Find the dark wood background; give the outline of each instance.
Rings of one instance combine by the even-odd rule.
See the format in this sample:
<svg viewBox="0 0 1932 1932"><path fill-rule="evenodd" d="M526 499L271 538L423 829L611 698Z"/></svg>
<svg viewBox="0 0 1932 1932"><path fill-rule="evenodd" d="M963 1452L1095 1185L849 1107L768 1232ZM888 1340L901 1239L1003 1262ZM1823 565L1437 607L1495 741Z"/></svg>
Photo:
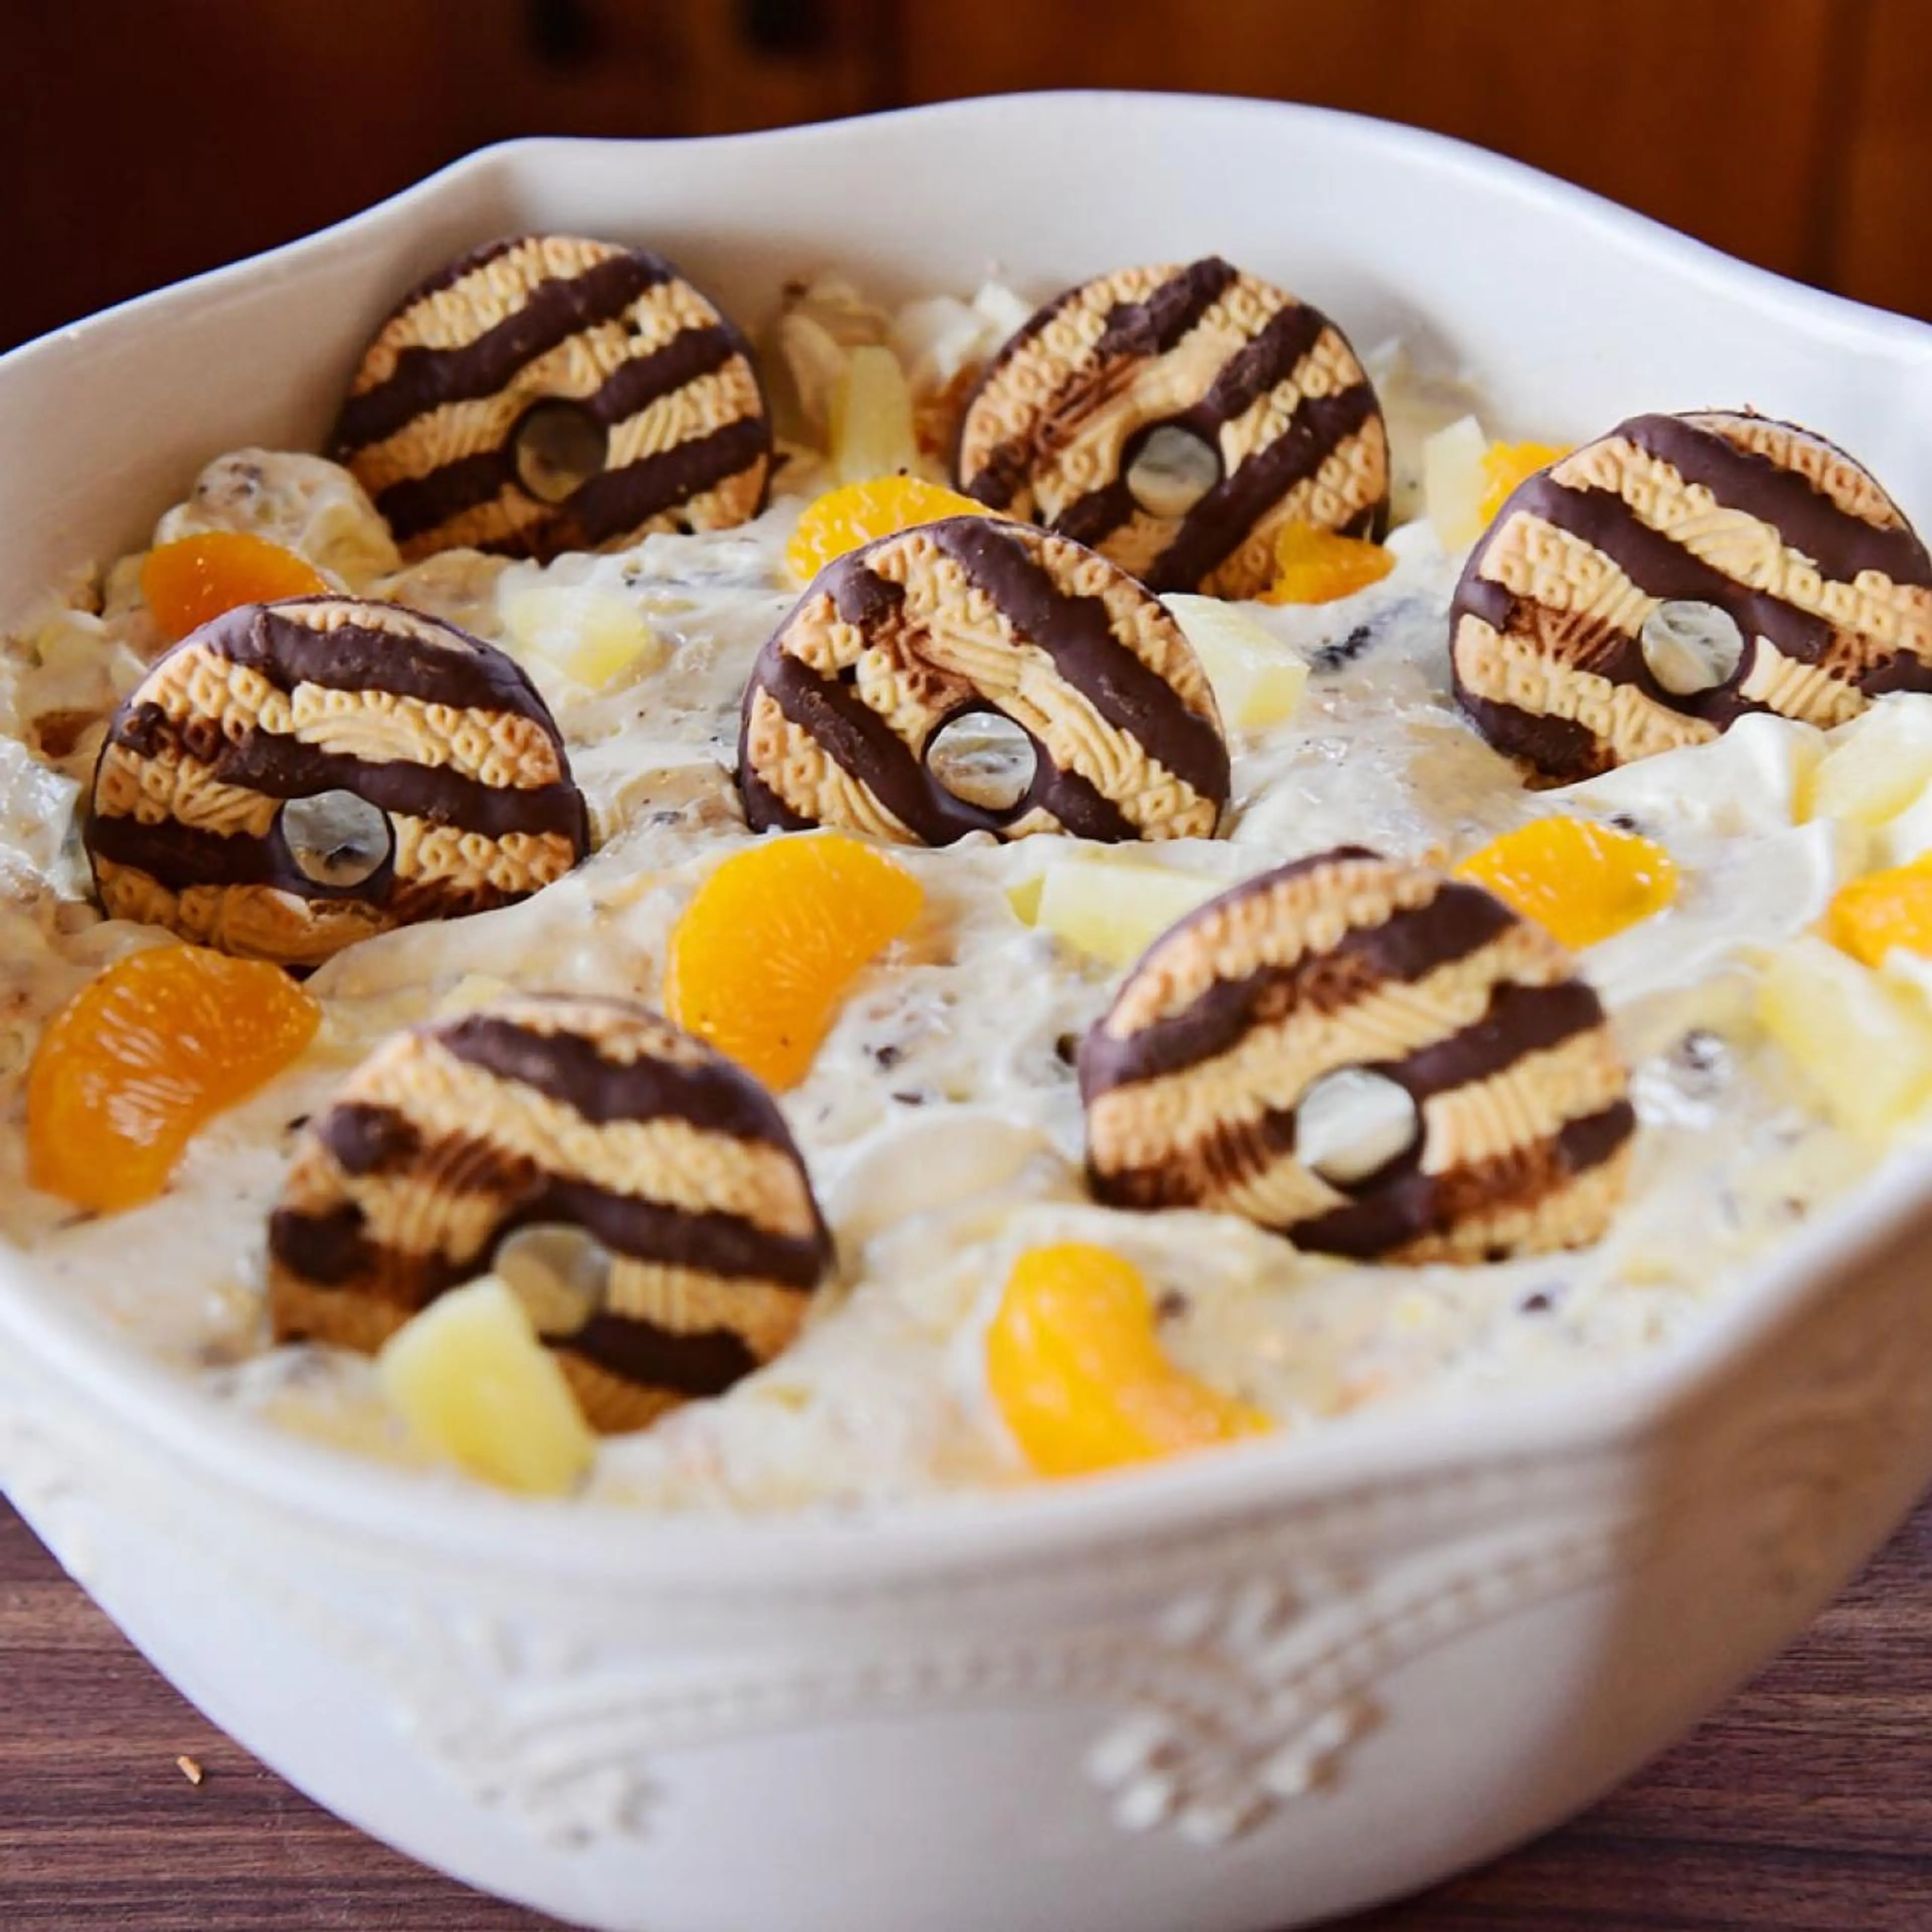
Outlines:
<svg viewBox="0 0 1932 1932"><path fill-rule="evenodd" d="M1630 1786L1568 1829L1420 1900L1352 1922L1350 1932L1926 1932L1932 1925L1932 1504L1928 1505L1811 1633L1752 1687ZM550 1922L482 1898L418 1869L322 1814L214 1732L158 1679L0 1504L0 1924L8 1932L538 1932ZM203 1768L198 1787L176 1765L184 1754Z"/></svg>
<svg viewBox="0 0 1932 1932"><path fill-rule="evenodd" d="M189 272L286 240L356 210L479 144L518 134L671 134L761 126L1002 89L1084 85L1252 93L1341 106L1447 130L1574 178L1750 259L1879 304L1932 317L1932 5L1919 0L0 0L1 347ZM1250 190L1294 194L1287 182Z"/></svg>

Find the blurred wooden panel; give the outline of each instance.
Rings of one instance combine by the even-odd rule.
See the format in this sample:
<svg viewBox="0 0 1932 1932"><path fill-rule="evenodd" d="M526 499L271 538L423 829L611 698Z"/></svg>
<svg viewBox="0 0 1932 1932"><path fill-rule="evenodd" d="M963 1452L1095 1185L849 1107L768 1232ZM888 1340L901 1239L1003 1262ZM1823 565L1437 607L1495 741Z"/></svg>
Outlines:
<svg viewBox="0 0 1932 1932"><path fill-rule="evenodd" d="M339 219L482 143L520 134L691 134L825 118L916 100L1055 85L1184 88L1318 100L1445 130L1579 180L1742 256L1932 316L1932 3L1929 0L0 0L0 166L10 190L0 200L0 347L116 300ZM1294 193L1295 184L1231 184L1230 192Z"/></svg>
<svg viewBox="0 0 1932 1932"><path fill-rule="evenodd" d="M668 8L681 68L670 109L671 132L697 134L774 127L861 113L889 105L895 0L686 0ZM917 11L917 0L898 0L909 10Z"/></svg>
<svg viewBox="0 0 1932 1932"><path fill-rule="evenodd" d="M597 136L631 136L676 132L676 104L683 87L676 7L644 0L486 0L502 17L484 22L479 37L469 0L389 0L434 19L453 54L458 40L471 44L467 58L455 64L470 95L463 110L477 128L471 146L526 135L550 133ZM256 0L256 4L300 8L309 0Z"/></svg>
<svg viewBox="0 0 1932 1932"><path fill-rule="evenodd" d="M700 136L834 118L885 106L891 0L518 0L524 26L520 41L486 82L484 112L500 132ZM425 12L441 10L450 30L462 32L458 9L416 0Z"/></svg>
<svg viewBox="0 0 1932 1932"><path fill-rule="evenodd" d="M1932 4L1927 0L1870 0L1866 53L1857 111L1850 121L1850 142L1838 218L1829 243L1828 278L1833 285L1864 300L1932 319Z"/></svg>
<svg viewBox="0 0 1932 1932"><path fill-rule="evenodd" d="M0 280L0 348L124 298L308 232L362 208L480 145L518 134L690 134L830 117L886 106L892 0L0 0L0 67L8 95L0 118L0 234L12 272Z"/></svg>
<svg viewBox="0 0 1932 1932"><path fill-rule="evenodd" d="M327 8L262 4L260 0L87 0L82 4L16 4L3 8L7 104L0 116L0 172L10 185L0 210L10 272L0 284L0 342L28 335L165 281L285 240L350 213L452 159L484 136L485 82L520 31L520 0L466 0L460 9L371 0L331 0Z"/></svg>
<svg viewBox="0 0 1932 1932"><path fill-rule="evenodd" d="M1464 137L1578 181L1735 252L1792 272L1816 272L1831 187L1826 105L1856 66L1864 0L1558 0L1558 4L1483 5L1454 0L1112 0L1103 11L1073 0L982 0L945 7L911 0L904 10L902 75L907 98L920 100L1022 87L1099 86L1229 92L1316 102L1401 119ZM1294 192L1293 184L1241 184L1248 193ZM1894 0L1899 13L1932 13L1927 0Z"/></svg>

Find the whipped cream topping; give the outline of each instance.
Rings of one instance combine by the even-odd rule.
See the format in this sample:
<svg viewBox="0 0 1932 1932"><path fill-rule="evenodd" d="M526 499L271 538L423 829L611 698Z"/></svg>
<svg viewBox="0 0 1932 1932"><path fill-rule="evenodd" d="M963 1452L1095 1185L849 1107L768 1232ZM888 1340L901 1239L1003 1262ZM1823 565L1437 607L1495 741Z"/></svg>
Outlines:
<svg viewBox="0 0 1932 1932"><path fill-rule="evenodd" d="M926 890L925 916L852 991L808 1078L781 1099L838 1241L838 1272L796 1346L730 1392L601 1448L590 1491L656 1509L753 1510L855 1502L1026 1478L986 1384L983 1330L1016 1255L1037 1243L1081 1238L1116 1248L1144 1271L1178 1362L1270 1412L1289 1436L1370 1406L1462 1402L1483 1389L1598 1373L1682 1332L1748 1280L1753 1262L1879 1157L1809 1107L1752 1018L1756 957L1815 924L1850 861L1838 827L1794 821L1824 734L1772 718L1563 791L1531 792L1459 715L1448 692L1447 608L1461 560L1419 519L1394 531L1393 574L1360 595L1318 608L1243 607L1311 673L1295 715L1262 731L1233 731L1233 803L1221 837L1136 848L1128 857L1220 886L1338 843L1450 862L1536 814L1571 812L1639 830L1670 850L1682 880L1675 904L1582 956L1631 1059L1641 1126L1630 1194L1610 1237L1590 1251L1469 1268L1367 1266L1305 1254L1234 1218L1112 1211L1086 1197L1072 1045L1107 1005L1118 973L1019 916L1010 896L1078 842L1058 838L895 852ZM390 1030L514 986L657 996L669 930L708 866L748 839L733 777L740 696L755 652L796 597L782 552L802 506L827 479L809 455L792 454L770 509L749 526L535 566L455 551L403 569L380 520L346 474L312 456L248 450L219 459L156 529L157 542L200 530L250 530L297 550L346 587L447 617L516 656L551 704L592 813L596 854L577 873L518 906L368 940L338 956L309 981L326 1017L304 1060L199 1135L161 1198L110 1219L87 1219L26 1186L22 1079L40 1028L102 964L164 935L99 917L89 905L70 821L106 709L157 646L128 559L16 638L0 674L13 734L0 744L0 1229L28 1256L35 1292L83 1306L226 1402L361 1450L419 1462L359 1357L268 1345L262 1316L263 1228L297 1129L356 1061ZM956 345L936 325L920 352L954 374Z"/></svg>

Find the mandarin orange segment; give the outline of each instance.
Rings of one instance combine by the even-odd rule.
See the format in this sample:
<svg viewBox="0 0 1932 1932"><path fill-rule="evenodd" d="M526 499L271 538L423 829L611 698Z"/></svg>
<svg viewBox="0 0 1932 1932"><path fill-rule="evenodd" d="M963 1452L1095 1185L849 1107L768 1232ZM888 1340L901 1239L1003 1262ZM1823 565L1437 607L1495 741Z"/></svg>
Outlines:
<svg viewBox="0 0 1932 1932"><path fill-rule="evenodd" d="M675 1022L706 1040L776 1090L790 1087L805 1076L858 973L920 916L924 896L917 880L901 866L854 838L832 832L770 838L730 856L706 878L674 929L669 946L664 997L666 1012Z"/></svg>
<svg viewBox="0 0 1932 1932"><path fill-rule="evenodd" d="M1530 441L1516 442L1491 442L1484 451L1481 461L1484 488L1479 508L1480 523L1486 528L1500 512L1510 495L1532 476L1570 453L1568 446Z"/></svg>
<svg viewBox="0 0 1932 1932"><path fill-rule="evenodd" d="M868 542L922 524L957 515L988 514L986 505L950 489L909 476L894 474L842 485L821 495L808 506L786 550L787 565L801 582L808 582L826 564Z"/></svg>
<svg viewBox="0 0 1932 1932"><path fill-rule="evenodd" d="M1093 1244L1065 1243L1028 1250L1016 1262L987 1336L989 1388L1008 1426L1034 1470L1046 1477L1073 1476L1150 1460L1268 1432L1274 1425L1264 1413L1181 1371L1166 1357L1158 1342L1152 1301L1141 1273L1124 1257Z"/></svg>
<svg viewBox="0 0 1932 1932"><path fill-rule="evenodd" d="M178 641L218 616L244 604L326 594L331 587L318 571L296 553L262 538L245 532L218 531L192 536L157 547L148 554L140 568L142 595L160 630L171 641Z"/></svg>
<svg viewBox="0 0 1932 1932"><path fill-rule="evenodd" d="M1834 945L1869 967L1877 968L1894 948L1922 956L1932 956L1932 854L1902 866L1876 872L1848 883L1836 892L1826 912L1825 934Z"/></svg>
<svg viewBox="0 0 1932 1932"><path fill-rule="evenodd" d="M1484 887L1520 914L1541 926L1562 944L1574 949L1592 946L1664 910L1674 901L1678 890L1678 871L1668 852L1653 842L1611 826L1574 818L1540 818L1495 838L1456 867L1458 874Z"/></svg>
<svg viewBox="0 0 1932 1932"><path fill-rule="evenodd" d="M1319 604L1351 596L1381 580L1394 568L1394 555L1378 543L1344 536L1297 520L1286 525L1276 542L1276 578L1259 601L1274 604Z"/></svg>
<svg viewBox="0 0 1932 1932"><path fill-rule="evenodd" d="M42 1036L29 1070L26 1093L29 1180L34 1186L104 1214L136 1205L160 1194L188 1142L216 1113L244 1098L301 1054L317 1030L321 1008L278 967L190 946L168 944L133 953L105 970L55 1016Z"/></svg>

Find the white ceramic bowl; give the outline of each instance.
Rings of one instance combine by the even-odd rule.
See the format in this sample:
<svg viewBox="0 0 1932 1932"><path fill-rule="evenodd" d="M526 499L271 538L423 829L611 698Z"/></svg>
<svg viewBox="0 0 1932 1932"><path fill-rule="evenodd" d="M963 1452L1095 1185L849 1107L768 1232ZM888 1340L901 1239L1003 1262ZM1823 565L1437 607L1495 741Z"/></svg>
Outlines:
<svg viewBox="0 0 1932 1932"><path fill-rule="evenodd" d="M1307 1440L1227 1452L1132 1476L854 1520L670 1522L426 1489L240 1422L74 1316L13 1256L0 1282L0 1478L20 1509L155 1664L220 1725L332 1810L434 1864L569 1919L627 1932L1264 1932L1409 1889L1548 1826L1630 1772L1792 1636L1885 1534L1932 1473L1932 1311L1913 1255L1932 1216L1932 1162L1901 1160L1840 1213L1808 1229L1694 1343L1616 1375L1448 1414L1370 1414ZM208 456L244 442L314 446L370 325L417 274L478 240L534 226L648 241L752 316L787 274L834 262L890 293L969 285L990 264L1038 289L1126 262L1220 251L1316 298L1365 344L1399 328L1426 360L1466 366L1524 428L1587 435L1637 410L1750 402L1840 440L1932 523L1932 331L1790 286L1516 166L1424 135L1294 106L1090 94L990 100L777 134L669 145L529 142L485 152L339 229L106 314L0 361L0 615L12 614L69 562L136 542Z"/></svg>

